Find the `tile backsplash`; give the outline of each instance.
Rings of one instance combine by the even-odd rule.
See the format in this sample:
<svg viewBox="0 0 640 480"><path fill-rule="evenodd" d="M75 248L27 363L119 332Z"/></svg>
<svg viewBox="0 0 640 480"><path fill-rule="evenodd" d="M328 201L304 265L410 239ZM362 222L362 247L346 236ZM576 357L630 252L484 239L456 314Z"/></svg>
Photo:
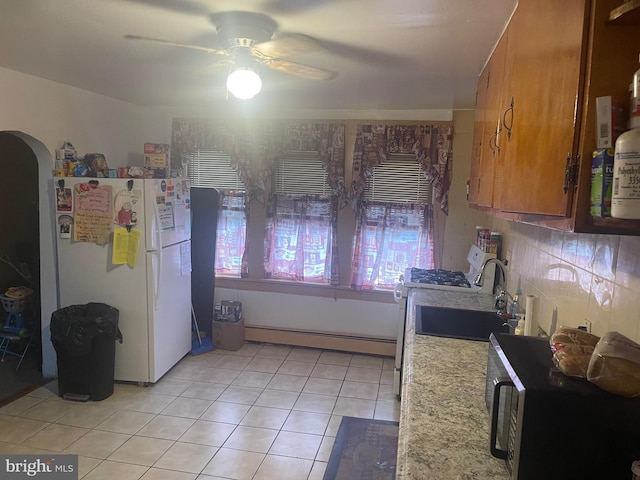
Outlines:
<svg viewBox="0 0 640 480"><path fill-rule="evenodd" d="M548 334L558 326L578 326L590 321L593 333L600 336L608 331L616 331L640 343L640 237L611 235L568 233L494 218L492 229L503 233L502 258L511 251L511 260L508 272L508 291L514 293L519 282L524 295L536 295L534 316L538 324Z"/></svg>

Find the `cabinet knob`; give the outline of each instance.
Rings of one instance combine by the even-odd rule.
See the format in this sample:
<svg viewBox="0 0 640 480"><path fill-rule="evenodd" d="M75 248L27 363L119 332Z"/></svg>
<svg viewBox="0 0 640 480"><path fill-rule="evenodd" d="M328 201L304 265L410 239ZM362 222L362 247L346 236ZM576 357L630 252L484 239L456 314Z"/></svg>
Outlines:
<svg viewBox="0 0 640 480"><path fill-rule="evenodd" d="M510 140L512 132L513 122L514 97L512 97L510 105L505 111L503 115L502 122L504 128L507 132L507 139ZM507 124L507 119L509 116L509 124Z"/></svg>
<svg viewBox="0 0 640 480"><path fill-rule="evenodd" d="M498 136L499 132L497 129L496 132L490 137L489 141L489 145L492 152L492 153L497 154L496 155L500 153L500 148L498 144Z"/></svg>

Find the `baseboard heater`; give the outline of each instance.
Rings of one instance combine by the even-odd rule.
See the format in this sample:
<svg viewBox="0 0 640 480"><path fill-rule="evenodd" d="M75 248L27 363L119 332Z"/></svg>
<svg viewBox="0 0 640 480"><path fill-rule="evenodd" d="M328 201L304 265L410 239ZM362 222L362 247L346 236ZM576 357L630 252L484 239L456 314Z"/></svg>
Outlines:
<svg viewBox="0 0 640 480"><path fill-rule="evenodd" d="M245 324L245 340L267 343L292 345L297 346L350 352L393 357L395 355L396 339L387 337L364 337L333 332L326 332L286 329L275 327L254 326Z"/></svg>

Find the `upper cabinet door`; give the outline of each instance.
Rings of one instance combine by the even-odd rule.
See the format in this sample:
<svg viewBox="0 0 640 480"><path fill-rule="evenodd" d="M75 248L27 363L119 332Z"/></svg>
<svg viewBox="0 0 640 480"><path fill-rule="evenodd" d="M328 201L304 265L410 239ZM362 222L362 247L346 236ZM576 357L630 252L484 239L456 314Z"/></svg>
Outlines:
<svg viewBox="0 0 640 480"><path fill-rule="evenodd" d="M504 179L503 171L504 157L503 148L506 142L502 120L505 101L505 90L508 90L509 80L509 70L506 60L508 41L510 33L506 30L497 44L488 64L490 70L488 86L486 96L487 107L485 111L484 124L485 135L482 153L482 175L488 177L481 185L478 204L489 207L499 208L500 193ZM485 181L492 178L493 182Z"/></svg>
<svg viewBox="0 0 640 480"><path fill-rule="evenodd" d="M485 67L479 78L476 99L476 106L474 128L474 133L472 146L468 200L470 204L478 205L478 198L480 189L482 169L481 166L481 157L484 141L484 123L485 111L487 107L486 98L486 94L488 86L489 68Z"/></svg>
<svg viewBox="0 0 640 480"><path fill-rule="evenodd" d="M503 92L501 119L500 147L502 178L495 206L504 211L561 216L571 216L572 188L565 188L565 170L577 162L578 133L578 105L580 105L584 64L583 53L587 31L586 22L588 14L586 0L521 0L508 27L509 37L505 63L509 66L508 81Z"/></svg>
<svg viewBox="0 0 640 480"><path fill-rule="evenodd" d="M504 81L505 58L508 35L506 31L499 41L491 57L480 76L478 86L476 101L476 115L471 167L469 202L480 207L495 207L494 201L495 195L495 183L500 177L498 173L498 165L500 161L501 123L501 95L505 88Z"/></svg>

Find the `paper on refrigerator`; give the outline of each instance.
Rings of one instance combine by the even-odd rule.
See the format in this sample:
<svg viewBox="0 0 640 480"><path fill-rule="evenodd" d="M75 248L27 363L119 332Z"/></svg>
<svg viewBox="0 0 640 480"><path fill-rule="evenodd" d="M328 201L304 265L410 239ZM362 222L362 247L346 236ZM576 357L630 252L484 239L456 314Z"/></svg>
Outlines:
<svg viewBox="0 0 640 480"><path fill-rule="evenodd" d="M188 275L192 272L191 253L191 241L187 241L180 244L181 269L181 275Z"/></svg>
<svg viewBox="0 0 640 480"><path fill-rule="evenodd" d="M79 183L74 186L73 199L75 206L73 233L73 239L77 242L90 242L104 245L108 243L111 231L112 217L112 187L108 185L101 185L96 181L91 181L86 183Z"/></svg>
<svg viewBox="0 0 640 480"><path fill-rule="evenodd" d="M112 263L112 264L117 265L127 264L130 267L135 267L137 259L141 235L140 230L134 230L128 231L127 228L119 227L114 228Z"/></svg>

